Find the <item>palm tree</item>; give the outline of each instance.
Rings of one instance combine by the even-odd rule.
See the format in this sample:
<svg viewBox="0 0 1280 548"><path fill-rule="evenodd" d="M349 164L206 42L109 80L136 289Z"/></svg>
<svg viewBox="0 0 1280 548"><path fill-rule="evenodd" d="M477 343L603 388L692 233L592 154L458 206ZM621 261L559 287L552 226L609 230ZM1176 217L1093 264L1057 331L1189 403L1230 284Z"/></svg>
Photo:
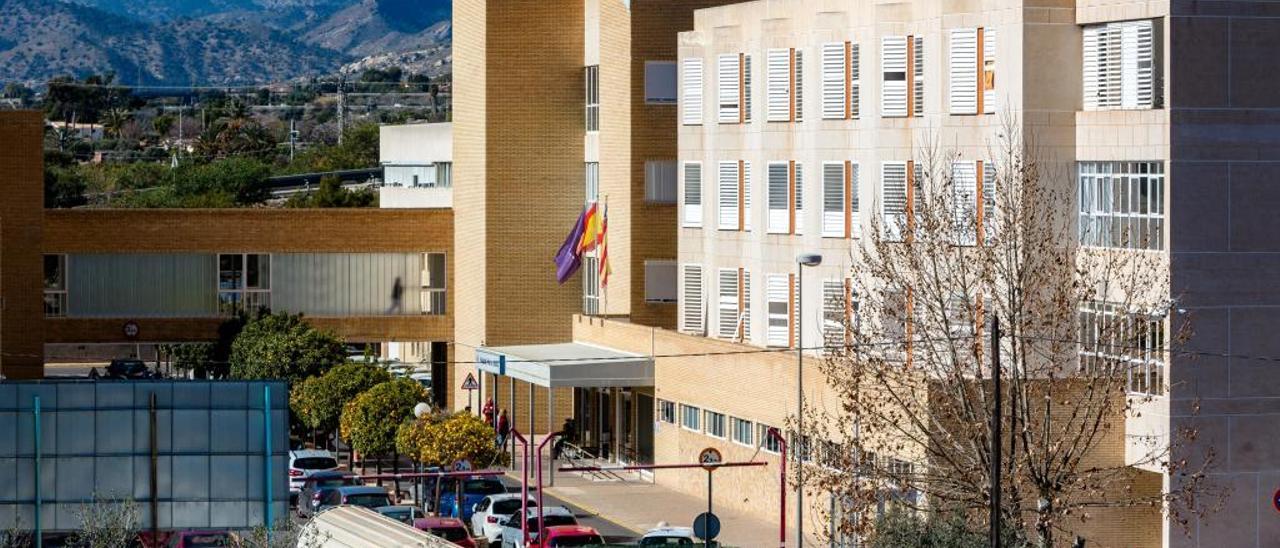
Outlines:
<svg viewBox="0 0 1280 548"><path fill-rule="evenodd" d="M112 135L118 138L122 129L132 116L132 113L125 109L120 107L115 107L105 111L102 116L103 127L107 134Z"/></svg>

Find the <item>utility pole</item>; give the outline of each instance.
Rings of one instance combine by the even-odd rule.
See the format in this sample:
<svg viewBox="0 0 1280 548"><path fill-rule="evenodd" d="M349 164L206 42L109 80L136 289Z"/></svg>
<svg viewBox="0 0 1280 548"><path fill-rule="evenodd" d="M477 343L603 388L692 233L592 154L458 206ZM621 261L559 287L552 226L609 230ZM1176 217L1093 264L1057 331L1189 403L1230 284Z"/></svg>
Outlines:
<svg viewBox="0 0 1280 548"><path fill-rule="evenodd" d="M290 120L289 141L290 162L294 161L294 155L296 140L298 133L295 128L295 120L291 118Z"/></svg>
<svg viewBox="0 0 1280 548"><path fill-rule="evenodd" d="M990 524L990 544L992 548L1001 548L1001 520L1000 516L1001 500L1001 465L1002 457L1001 452L1002 442L1001 426L1002 408L1001 371L1000 360L1000 329L998 316L993 315L991 333L992 372L993 388L993 413L991 421L991 467Z"/></svg>
<svg viewBox="0 0 1280 548"><path fill-rule="evenodd" d="M345 131L345 75L341 75L339 80L337 92L338 96L337 114L339 134L338 135L338 143L341 144L343 140L343 135Z"/></svg>

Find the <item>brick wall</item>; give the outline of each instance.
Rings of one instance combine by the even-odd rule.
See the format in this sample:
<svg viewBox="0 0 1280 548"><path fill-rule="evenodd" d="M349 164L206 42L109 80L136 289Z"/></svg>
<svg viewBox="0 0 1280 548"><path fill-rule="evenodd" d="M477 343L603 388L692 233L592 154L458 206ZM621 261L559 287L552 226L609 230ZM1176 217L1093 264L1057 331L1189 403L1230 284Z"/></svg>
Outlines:
<svg viewBox="0 0 1280 548"><path fill-rule="evenodd" d="M37 378L43 376L43 323L34 320L43 317L43 277L41 251L43 200L43 113L25 112L0 112L0 373L9 378Z"/></svg>

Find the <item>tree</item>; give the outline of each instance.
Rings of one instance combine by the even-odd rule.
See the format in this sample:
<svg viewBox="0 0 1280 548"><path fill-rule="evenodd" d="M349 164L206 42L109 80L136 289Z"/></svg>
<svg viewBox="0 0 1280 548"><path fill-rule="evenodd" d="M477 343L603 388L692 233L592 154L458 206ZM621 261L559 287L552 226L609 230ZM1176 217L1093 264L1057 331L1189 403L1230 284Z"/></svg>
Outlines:
<svg viewBox="0 0 1280 548"><path fill-rule="evenodd" d="M363 454L381 457L393 455L396 451L396 435L400 424L413 416L413 408L420 402L425 402L428 398L424 388L418 382L405 378L400 378L376 385L345 404L340 419L340 432L344 439L349 440L352 448Z"/></svg>
<svg viewBox="0 0 1280 548"><path fill-rule="evenodd" d="M207 207L211 204L227 204L221 207L252 205L260 203L270 197L270 189L265 185L271 168L257 159L246 157L233 157L187 167L174 171L170 179L175 197L181 207Z"/></svg>
<svg viewBox="0 0 1280 548"><path fill-rule="evenodd" d="M173 368L184 373L193 372L195 378L206 378L208 373L208 367L213 360L214 343L189 343L187 344L179 344L163 345L162 349L170 358Z"/></svg>
<svg viewBox="0 0 1280 548"><path fill-rule="evenodd" d="M78 170L73 157L69 154L56 151L46 151L44 157L45 162L44 179L44 203L46 208L65 208L81 206L88 203L85 194L88 184Z"/></svg>
<svg viewBox="0 0 1280 548"><path fill-rule="evenodd" d="M75 513L80 522L80 528L73 536L69 545L78 548L118 548L130 545L137 538L139 521L139 511L137 503L131 498L118 499L101 496L95 493L91 501L82 504Z"/></svg>
<svg viewBox="0 0 1280 548"><path fill-rule="evenodd" d="M314 430L326 433L334 430L338 427L344 404L353 400L362 393L377 385L391 381L391 376L386 370L368 363L347 362L336 366L319 376L308 378L292 390L290 397L290 407L303 424Z"/></svg>
<svg viewBox="0 0 1280 548"><path fill-rule="evenodd" d="M326 176L321 179L318 191L294 194L287 200L285 206L293 208L336 208L373 207L377 205L377 194L370 188L365 188L350 190L343 188L339 180L332 176Z"/></svg>
<svg viewBox="0 0 1280 548"><path fill-rule="evenodd" d="M1076 184L1068 166L1041 163L1034 142L1022 140L1015 125L1007 123L989 170L925 143L905 207L887 203L860 246L852 250L851 294L856 296L857 317L828 316L824 332L827 356L821 368L838 402L824 410L810 410L809 448L827 467L813 467L805 486L833 493L851 507L844 515L866 514L889 498L909 507L954 505L982 524L991 498L993 390L989 322L997 317L1003 336L999 345L1002 394L1001 514L1020 534L1031 532L1040 546L1054 546L1055 533L1072 531L1097 507L1164 509L1178 522L1197 510L1196 499L1213 495L1202 480L1205 463L1191 464L1169 460L1170 447L1194 438L1194 431L1176 431L1130 465L1099 450L1107 443L1123 443L1125 417L1140 412L1162 388L1163 377L1157 373L1166 346L1182 338L1186 325L1164 328L1170 303L1167 266L1157 256L1124 250L1079 247L1072 217ZM1158 474L1140 475L1134 467L1161 470L1179 480L1173 489L1162 491ZM1150 235L1134 232L1120 237L1142 249ZM870 524L841 518L840 530L858 532ZM847 310L842 290L826 310Z"/></svg>
<svg viewBox="0 0 1280 548"><path fill-rule="evenodd" d="M270 132L260 123L245 115L241 116L241 110L233 106L228 109L229 117L217 119L200 135L196 143L196 149L201 154L220 158L231 156L253 156L261 158L268 158L273 154L277 144ZM236 105L244 106L239 103L232 103Z"/></svg>
<svg viewBox="0 0 1280 548"><path fill-rule="evenodd" d="M494 430L479 417L466 413L429 416L402 423L396 435L397 449L423 465L447 468L464 461L480 467L508 464L509 454L494 444Z"/></svg>
<svg viewBox="0 0 1280 548"><path fill-rule="evenodd" d="M249 321L233 342L230 359L232 377L238 379L282 379L296 385L306 378L324 372L345 360L345 354L341 340L329 332L316 329L304 321L301 315L276 313L263 315Z"/></svg>
<svg viewBox="0 0 1280 548"><path fill-rule="evenodd" d="M932 510L923 515L900 509L890 509L876 521L873 533L866 544L866 548L985 548L990 546L987 531L976 531L961 512L943 512ZM1015 532L1006 529L1002 545L1011 548L1026 548L1026 544L1018 539Z"/></svg>
<svg viewBox="0 0 1280 548"><path fill-rule="evenodd" d="M120 107L114 107L102 112L101 119L106 135L120 137L125 126L132 118L132 113L125 109Z"/></svg>
<svg viewBox="0 0 1280 548"><path fill-rule="evenodd" d="M280 519L271 527L258 525L241 534L238 542L234 545L240 548L319 548L325 545L330 537L327 533L322 533L317 529L304 523L300 523L286 516Z"/></svg>
<svg viewBox="0 0 1280 548"><path fill-rule="evenodd" d="M152 119L152 127L158 136L162 140L167 138L171 130L175 127L177 120L173 115L167 114L163 114Z"/></svg>

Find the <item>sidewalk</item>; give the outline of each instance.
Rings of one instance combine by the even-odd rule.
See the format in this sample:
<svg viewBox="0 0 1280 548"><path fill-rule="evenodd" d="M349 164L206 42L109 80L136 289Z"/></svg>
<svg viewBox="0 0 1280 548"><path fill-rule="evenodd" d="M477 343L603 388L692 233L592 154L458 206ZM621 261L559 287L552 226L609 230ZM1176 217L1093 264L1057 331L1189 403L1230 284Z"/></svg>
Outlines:
<svg viewBox="0 0 1280 548"><path fill-rule="evenodd" d="M707 502L705 497L695 497L660 486L648 481L638 480L634 474L626 473L627 481L594 481L574 473L556 472L554 487L546 487L546 493L564 500L613 523L636 532L637 536L665 521L671 526L691 526L694 517L706 510ZM721 521L722 529L717 541L727 546L748 547L778 547L778 523L772 520L761 520L725 507L712 507ZM519 481L521 472L514 470L507 474ZM788 540L793 540L794 530L788 530Z"/></svg>

